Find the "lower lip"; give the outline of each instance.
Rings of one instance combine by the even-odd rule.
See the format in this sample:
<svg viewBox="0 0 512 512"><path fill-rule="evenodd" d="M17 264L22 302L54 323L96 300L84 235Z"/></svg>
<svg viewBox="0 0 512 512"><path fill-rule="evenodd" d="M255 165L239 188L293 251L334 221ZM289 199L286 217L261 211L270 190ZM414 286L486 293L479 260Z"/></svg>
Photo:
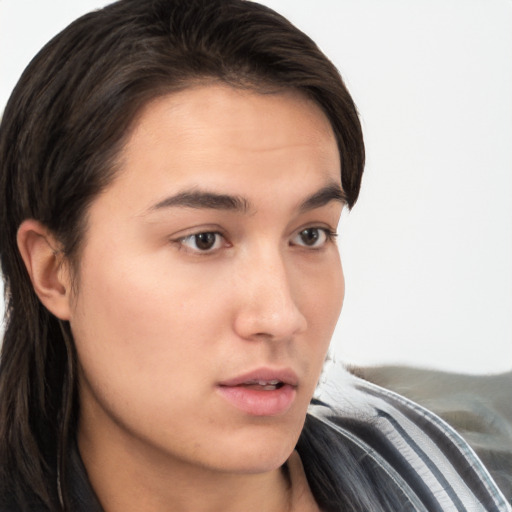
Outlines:
<svg viewBox="0 0 512 512"><path fill-rule="evenodd" d="M218 389L221 395L232 405L243 412L255 416L275 416L283 414L291 407L296 395L296 388L287 384L277 389L267 391L254 389L241 386L219 386Z"/></svg>

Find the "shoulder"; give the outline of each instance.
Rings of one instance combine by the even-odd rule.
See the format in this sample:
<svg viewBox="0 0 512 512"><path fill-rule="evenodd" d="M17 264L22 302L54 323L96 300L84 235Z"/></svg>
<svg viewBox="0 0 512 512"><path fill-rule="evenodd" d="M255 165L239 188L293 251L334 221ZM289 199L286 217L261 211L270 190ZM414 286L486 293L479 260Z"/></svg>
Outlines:
<svg viewBox="0 0 512 512"><path fill-rule="evenodd" d="M381 480L389 486L393 486L409 500L411 510L474 510L503 512L512 510L488 471L474 451L464 439L442 419L425 408L398 394L351 375L338 365L332 365L327 370L316 401L310 407L310 416L318 420L321 428L336 434L337 439L359 451L362 460L371 460L371 466L380 468Z"/></svg>

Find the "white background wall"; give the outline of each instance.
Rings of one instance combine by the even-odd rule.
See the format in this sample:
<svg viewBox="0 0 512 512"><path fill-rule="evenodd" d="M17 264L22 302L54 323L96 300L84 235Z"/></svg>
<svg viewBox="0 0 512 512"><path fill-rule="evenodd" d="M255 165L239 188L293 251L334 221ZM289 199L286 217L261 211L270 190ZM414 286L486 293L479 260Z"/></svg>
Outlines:
<svg viewBox="0 0 512 512"><path fill-rule="evenodd" d="M361 113L366 138L368 162L360 200L355 209L341 221L340 243L347 284L345 305L333 343L336 357L357 364L402 363L466 372L482 373L512 370L512 0L264 0L266 4L281 12L314 38L340 69ZM79 15L105 3L100 0L0 0L0 111L25 65L45 41Z"/></svg>

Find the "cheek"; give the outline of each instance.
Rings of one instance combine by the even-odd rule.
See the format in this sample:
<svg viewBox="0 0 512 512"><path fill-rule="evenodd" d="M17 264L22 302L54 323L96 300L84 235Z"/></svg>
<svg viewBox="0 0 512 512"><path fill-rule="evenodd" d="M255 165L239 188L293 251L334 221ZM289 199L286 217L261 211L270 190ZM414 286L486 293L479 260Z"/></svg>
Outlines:
<svg viewBox="0 0 512 512"><path fill-rule="evenodd" d="M330 339L341 311L344 298L345 286L343 271L339 255L336 253L330 256L325 264L317 269L311 270L307 273L303 272L298 273L297 280L302 283L300 289L297 294L299 306L308 318L308 325L313 332L321 333ZM306 274L308 278L303 277Z"/></svg>
<svg viewBox="0 0 512 512"><path fill-rule="evenodd" d="M93 325L96 331L95 336L108 337L112 342L140 344L142 349L151 348L153 343L158 343L162 336L175 338L200 327L197 321L198 317L208 316L218 301L212 300L210 286L182 271L177 271L162 263L156 258L147 260L133 258L130 262L119 258L97 265L85 267L81 277L81 286L74 318L76 324L83 324L86 328L84 335Z"/></svg>
<svg viewBox="0 0 512 512"><path fill-rule="evenodd" d="M122 259L115 262L107 262L88 268L84 265L80 283L80 292L71 323L79 358L87 378L97 383L95 387L113 392L135 384L140 395L156 393L159 388L167 391L177 383L183 384L190 376L209 352L207 332L215 329L214 303L190 286L186 276L162 272L162 267L137 265L142 271L134 271L133 266L124 265Z"/></svg>
<svg viewBox="0 0 512 512"><path fill-rule="evenodd" d="M212 360L216 359L211 341L213 333L219 329L219 323L215 324L213 302L208 309L201 301L201 294L186 284L186 275L183 280L164 275L161 271L132 272L118 263L116 273L110 273L96 267L92 272L84 270L81 282L81 292L71 324L81 368L81 395L82 411L91 419L105 413L126 430L160 438L165 439L167 431L178 432L184 440L188 434L180 418L188 418L197 411L197 403L205 403L205 397L210 396Z"/></svg>
<svg viewBox="0 0 512 512"><path fill-rule="evenodd" d="M311 377L311 392L312 394L322 371L327 353L335 327L341 311L344 297L345 285L342 267L338 256L335 255L329 265L324 266L322 271L315 274L310 271L308 280L304 280L304 273L302 273L302 286L298 293L300 308L307 317L308 323L308 332L305 338L308 354L308 373Z"/></svg>

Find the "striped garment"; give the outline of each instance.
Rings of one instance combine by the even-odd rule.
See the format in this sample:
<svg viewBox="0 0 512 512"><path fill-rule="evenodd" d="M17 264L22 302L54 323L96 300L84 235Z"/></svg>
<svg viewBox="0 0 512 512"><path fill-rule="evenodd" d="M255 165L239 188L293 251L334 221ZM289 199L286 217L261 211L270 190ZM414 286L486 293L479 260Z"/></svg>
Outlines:
<svg viewBox="0 0 512 512"><path fill-rule="evenodd" d="M395 512L512 512L512 508L475 452L459 434L443 420L425 408L400 395L352 375L340 365L329 363L324 372L314 400L309 407L308 416L323 426L324 430L333 433L337 441L350 446L360 462L370 460L373 469L377 469L379 485L390 486L399 497L400 507L391 509ZM104 512L91 487L77 447L73 441L69 454L69 479L73 512ZM0 512L22 512L19 507L7 498L6 505L0 505ZM344 480L346 467L341 464L332 474L336 483ZM48 512L45 507L35 504L29 508L30 512ZM336 445L332 446L332 459L336 461ZM310 429L314 436L316 430ZM369 509L364 512L375 512Z"/></svg>
<svg viewBox="0 0 512 512"><path fill-rule="evenodd" d="M473 450L462 437L443 420L428 410L402 396L352 375L338 364L330 363L325 370L315 400L310 407L309 413L333 429L348 442L358 446L363 457L371 457L401 491L408 504L403 510L429 512L437 511L450 512L504 512L512 510L491 476Z"/></svg>

